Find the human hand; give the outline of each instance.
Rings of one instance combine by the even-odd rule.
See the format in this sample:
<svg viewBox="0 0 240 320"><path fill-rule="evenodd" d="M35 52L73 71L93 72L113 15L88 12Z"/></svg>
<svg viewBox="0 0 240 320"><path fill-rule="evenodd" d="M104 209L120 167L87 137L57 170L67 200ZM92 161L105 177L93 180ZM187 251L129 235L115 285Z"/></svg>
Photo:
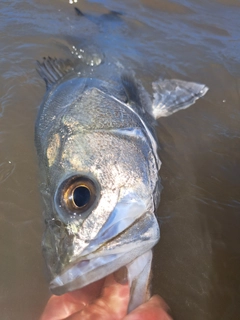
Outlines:
<svg viewBox="0 0 240 320"><path fill-rule="evenodd" d="M40 319L41 320L123 320L173 320L168 313L169 308L166 303L158 296L154 296L148 301L137 308L127 315L127 311L130 297L130 289L127 280L126 268L121 268L116 272L106 277L81 289L67 293L61 296L51 296Z"/></svg>

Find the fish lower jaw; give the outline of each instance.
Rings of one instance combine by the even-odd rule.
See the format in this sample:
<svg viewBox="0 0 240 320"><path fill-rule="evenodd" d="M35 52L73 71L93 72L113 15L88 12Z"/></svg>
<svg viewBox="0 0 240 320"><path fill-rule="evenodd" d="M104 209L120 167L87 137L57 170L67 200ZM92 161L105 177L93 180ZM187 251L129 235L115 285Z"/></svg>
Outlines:
<svg viewBox="0 0 240 320"><path fill-rule="evenodd" d="M123 266L127 265L137 258L137 257L145 252L136 252L134 255L131 251L126 253L112 254L98 257L87 260L87 259L81 261L60 275L55 277L50 283L50 289L53 294L57 295L61 295L67 292L76 290L86 286L91 283L95 282L101 279L114 272ZM145 251L150 250L147 247Z"/></svg>

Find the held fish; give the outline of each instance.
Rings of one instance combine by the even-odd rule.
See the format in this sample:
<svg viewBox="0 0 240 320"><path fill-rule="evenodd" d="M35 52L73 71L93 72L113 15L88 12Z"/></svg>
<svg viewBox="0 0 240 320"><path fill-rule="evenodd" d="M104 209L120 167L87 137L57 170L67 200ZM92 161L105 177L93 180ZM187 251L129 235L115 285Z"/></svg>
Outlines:
<svg viewBox="0 0 240 320"><path fill-rule="evenodd" d="M41 190L44 206L45 231L43 238L43 251L50 278L50 290L57 295L83 287L104 277L126 265L131 289L129 312L150 298L149 285L151 271L152 249L160 237L159 227L154 213L159 203L161 186L158 174L161 164L157 151L157 141L154 132L154 123L159 117L168 116L191 105L209 90L205 85L177 80L159 80L153 83L153 101L141 83L133 75L124 73L121 68L103 63L93 68L86 65L84 72L79 72L71 61L47 58L38 64L38 71L46 83L47 91L39 111L36 123L35 136L36 147L39 160L41 183Z"/></svg>

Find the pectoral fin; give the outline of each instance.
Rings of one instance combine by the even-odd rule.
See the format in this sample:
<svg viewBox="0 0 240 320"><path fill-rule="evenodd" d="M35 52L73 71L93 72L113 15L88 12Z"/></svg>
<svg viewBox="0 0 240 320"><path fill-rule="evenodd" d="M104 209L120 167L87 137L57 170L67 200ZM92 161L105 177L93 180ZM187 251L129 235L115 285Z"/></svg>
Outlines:
<svg viewBox="0 0 240 320"><path fill-rule="evenodd" d="M152 114L155 119L168 116L180 110L185 109L194 104L196 100L205 95L208 89L204 84L200 84L192 82L188 82L174 79L170 80L164 79L166 80L161 79L153 83L153 97Z"/></svg>

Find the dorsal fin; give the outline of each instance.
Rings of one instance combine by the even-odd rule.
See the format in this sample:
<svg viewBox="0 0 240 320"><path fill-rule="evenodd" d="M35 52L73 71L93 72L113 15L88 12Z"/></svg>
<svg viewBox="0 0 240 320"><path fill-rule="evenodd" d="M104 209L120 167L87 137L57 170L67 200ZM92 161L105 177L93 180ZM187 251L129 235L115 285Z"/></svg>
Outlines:
<svg viewBox="0 0 240 320"><path fill-rule="evenodd" d="M37 61L37 70L40 76L42 77L46 84L47 89L48 89L57 82L66 74L74 69L71 60L67 59L66 60L53 58L49 57L44 57L42 62Z"/></svg>
<svg viewBox="0 0 240 320"><path fill-rule="evenodd" d="M74 9L76 13L79 17L84 17L96 24L100 24L104 23L104 21L112 22L115 21L122 21L121 17L123 16L123 13L119 11L112 10L108 10L108 12L97 16L94 14L85 13L78 8L76 7L74 7Z"/></svg>

